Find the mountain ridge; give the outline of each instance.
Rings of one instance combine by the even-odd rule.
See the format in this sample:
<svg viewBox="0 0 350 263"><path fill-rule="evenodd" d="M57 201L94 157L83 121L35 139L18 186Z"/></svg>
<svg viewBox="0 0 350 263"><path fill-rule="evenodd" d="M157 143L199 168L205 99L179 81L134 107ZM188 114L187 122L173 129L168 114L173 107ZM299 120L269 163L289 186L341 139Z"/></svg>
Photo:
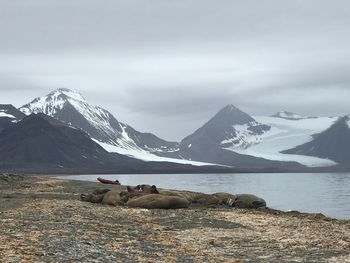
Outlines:
<svg viewBox="0 0 350 263"><path fill-rule="evenodd" d="M166 162L147 162L115 153L109 153L80 129L71 127L66 124L44 114L39 113L27 116L18 122L0 132L0 172L46 173L64 174L75 173L172 173L177 172L181 173L216 172L227 172L228 168L215 166L197 167L191 165Z"/></svg>
<svg viewBox="0 0 350 263"><path fill-rule="evenodd" d="M283 138L283 134L290 136L296 133L295 141L292 146L294 147L307 141L309 135L312 130L320 132L329 127L334 119L305 117L284 111L269 117L277 126L259 118L258 120L231 104L225 106L199 128L178 143L165 141L151 133L141 133L125 123L120 122L109 112L100 107L89 104L80 93L67 89L57 89L45 96L37 98L20 108L22 112L28 113L32 112L36 113L41 112L49 115L73 127L81 129L108 151L118 153L137 158L150 161L149 157L144 157L144 153L152 155L156 159L161 157L177 159L170 162L179 162L188 161L188 163L200 162L204 165L211 164L216 164L238 168L245 168L252 167L260 169L285 166L291 169L312 163L310 167L332 166L335 162L314 158L300 158L293 154L283 152L289 148L282 148L277 152L261 151L262 145L273 146L273 140ZM313 123L317 128L310 127L309 122ZM250 149L259 149L256 153ZM312 128L309 132L306 127Z"/></svg>
<svg viewBox="0 0 350 263"><path fill-rule="evenodd" d="M26 114L35 113L43 113L55 118L68 124L81 129L88 133L93 138L103 142L118 146L122 148L129 149L145 150L151 153L161 151L165 149L173 149L177 147L177 142L168 142L150 133L143 133L136 130L130 126L119 121L108 111L98 106L94 106L88 103L84 97L78 92L65 88L61 88L53 91L43 97L36 98L31 102L22 106L20 110Z"/></svg>

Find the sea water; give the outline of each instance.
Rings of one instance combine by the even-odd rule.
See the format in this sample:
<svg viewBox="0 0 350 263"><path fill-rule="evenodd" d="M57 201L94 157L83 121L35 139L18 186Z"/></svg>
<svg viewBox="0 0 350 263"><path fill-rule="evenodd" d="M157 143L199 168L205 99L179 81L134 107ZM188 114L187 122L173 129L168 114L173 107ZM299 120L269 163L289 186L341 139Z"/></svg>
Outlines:
<svg viewBox="0 0 350 263"><path fill-rule="evenodd" d="M350 173L245 173L243 174L167 174L107 175L84 175L60 176L60 178L79 180L96 181L96 178L100 176L107 179L118 180L124 185L153 184L160 188L166 188L184 190L197 191L206 193L225 192L238 194L247 193L254 194L265 199L269 207L285 211L294 210L313 213L322 213L333 218L346 219L350 219Z"/></svg>

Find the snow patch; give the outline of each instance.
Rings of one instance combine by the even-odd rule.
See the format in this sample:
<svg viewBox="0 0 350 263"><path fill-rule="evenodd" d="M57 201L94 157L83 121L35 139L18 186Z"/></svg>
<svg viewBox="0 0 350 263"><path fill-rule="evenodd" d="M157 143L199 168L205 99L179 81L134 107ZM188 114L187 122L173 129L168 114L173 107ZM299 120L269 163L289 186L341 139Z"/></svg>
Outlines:
<svg viewBox="0 0 350 263"><path fill-rule="evenodd" d="M2 111L0 111L0 117L6 117L11 118L15 118L13 115L6 113Z"/></svg>
<svg viewBox="0 0 350 263"><path fill-rule="evenodd" d="M262 131L262 134L255 133L254 131L250 130L250 128L258 127L262 124L257 122L253 121L255 122L249 122L248 124L238 125L234 125L233 127L235 132L235 136L231 138L228 138L224 140L220 143L220 145L226 148L225 146L230 145L228 148L237 149L244 149L249 147L255 144L259 144L263 139L264 138L267 131Z"/></svg>
<svg viewBox="0 0 350 263"><path fill-rule="evenodd" d="M200 162L185 160L186 159L177 159L162 157L157 156L150 153L141 149L138 150L130 148L131 149L126 149L119 146L109 144L101 142L97 140L93 139L93 140L101 146L107 151L109 152L113 152L117 153L145 161L167 162L177 163L184 164L189 164L197 166L216 165L218 164L216 164Z"/></svg>

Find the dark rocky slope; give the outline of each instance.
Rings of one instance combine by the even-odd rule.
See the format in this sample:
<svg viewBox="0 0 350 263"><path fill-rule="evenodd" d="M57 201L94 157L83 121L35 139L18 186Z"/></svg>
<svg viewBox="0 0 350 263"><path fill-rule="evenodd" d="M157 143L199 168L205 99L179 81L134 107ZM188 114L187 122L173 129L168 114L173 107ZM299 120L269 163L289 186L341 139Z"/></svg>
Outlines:
<svg viewBox="0 0 350 263"><path fill-rule="evenodd" d="M340 164L340 166L346 167L350 167L350 129L349 125L350 121L350 116L346 116L341 118L329 128L325 131L321 133L314 135L312 141L306 143L289 150L284 151L283 153L305 155L331 159Z"/></svg>

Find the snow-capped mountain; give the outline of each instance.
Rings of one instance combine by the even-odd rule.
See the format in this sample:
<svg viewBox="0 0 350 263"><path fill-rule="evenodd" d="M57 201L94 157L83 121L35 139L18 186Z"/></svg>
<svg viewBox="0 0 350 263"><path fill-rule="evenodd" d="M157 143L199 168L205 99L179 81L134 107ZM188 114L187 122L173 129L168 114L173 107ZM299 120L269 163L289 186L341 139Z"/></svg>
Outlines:
<svg viewBox="0 0 350 263"><path fill-rule="evenodd" d="M280 118L290 120L299 120L307 118L305 117L304 117L298 114L286 111L280 111L270 117Z"/></svg>
<svg viewBox="0 0 350 263"><path fill-rule="evenodd" d="M313 135L311 140L303 144L299 144L295 147L284 151L283 153L290 154L313 156L330 159L344 166L350 167L350 114L339 119L332 125L327 129L317 134Z"/></svg>
<svg viewBox="0 0 350 263"><path fill-rule="evenodd" d="M234 151L248 148L262 141L266 133L272 128L268 125L262 124L247 114L232 105L228 105L222 109L212 118L200 128L192 134L181 141L179 151L171 153L163 153L165 156L185 159L195 161L214 163L246 169L250 168L269 169L278 169L284 166L287 171L289 169L300 168L299 164L288 162L273 161L253 156L245 155Z"/></svg>
<svg viewBox="0 0 350 263"><path fill-rule="evenodd" d="M27 115L33 113L44 113L74 127L79 128L86 132L93 138L100 142L116 146L121 150L129 149L135 151L151 153L154 152L173 151L177 151L177 143L165 141L150 133L142 133L137 131L127 124L120 122L108 111L100 107L89 104L85 98L78 92L63 88L60 88L43 97L36 98L31 102L21 107L20 110Z"/></svg>
<svg viewBox="0 0 350 263"><path fill-rule="evenodd" d="M39 113L26 116L20 121L4 129L0 134L0 172L49 173L155 173L162 173L177 172L188 173L208 171L218 172L228 169L223 167L209 166L201 167L165 162L147 162L116 153L110 153L93 140L84 131L69 126L55 119L44 114Z"/></svg>
<svg viewBox="0 0 350 263"><path fill-rule="evenodd" d="M327 117L309 118L299 117L289 118L257 116L253 117L243 112L232 105L229 105L224 108L210 120L199 129L191 135L182 140L180 147L180 152L174 153L183 158L200 161L213 162L230 165L238 166L251 161L257 163L261 162L262 158L266 160L285 162L296 162L303 165L311 167L317 167L332 166L337 165L335 161L315 156L312 156L280 153L282 152L312 140L312 135L323 131L329 128L339 118L335 117L331 118ZM257 157L261 159L247 161L248 157ZM232 156L227 152L232 152L239 155Z"/></svg>
<svg viewBox="0 0 350 263"><path fill-rule="evenodd" d="M232 148L236 149L247 148L260 142L262 137L271 127L267 125L259 123L253 118L232 105L228 105L223 108L211 119L199 129L182 141L182 144L187 144L188 147L192 142L196 140L196 137L205 137L222 148Z"/></svg>

